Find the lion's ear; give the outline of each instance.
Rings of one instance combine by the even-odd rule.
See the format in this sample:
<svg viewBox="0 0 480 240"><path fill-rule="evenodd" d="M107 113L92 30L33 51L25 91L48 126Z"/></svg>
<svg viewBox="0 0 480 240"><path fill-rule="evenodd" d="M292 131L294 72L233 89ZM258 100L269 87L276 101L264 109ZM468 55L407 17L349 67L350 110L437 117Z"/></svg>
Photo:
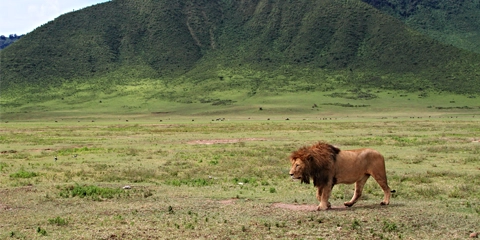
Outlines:
<svg viewBox="0 0 480 240"><path fill-rule="evenodd" d="M330 147L332 151L334 154L338 154L340 151L340 149L334 146L330 145Z"/></svg>
<svg viewBox="0 0 480 240"><path fill-rule="evenodd" d="M307 154L306 160L311 162L315 160L314 159L313 155L309 154L308 156Z"/></svg>

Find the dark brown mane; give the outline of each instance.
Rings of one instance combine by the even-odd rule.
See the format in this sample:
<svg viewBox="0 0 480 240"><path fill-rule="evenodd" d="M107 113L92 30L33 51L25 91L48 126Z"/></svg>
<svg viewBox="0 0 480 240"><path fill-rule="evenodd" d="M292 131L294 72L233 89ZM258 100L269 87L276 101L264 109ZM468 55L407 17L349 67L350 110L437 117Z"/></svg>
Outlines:
<svg viewBox="0 0 480 240"><path fill-rule="evenodd" d="M311 146L305 146L293 152L290 157L291 160L297 159L301 159L305 164L305 169L301 181L308 184L310 183L310 178L312 178L315 186L323 185L333 180L333 176L329 176L333 173L334 162L338 153L341 151L337 148L327 143L323 142L319 142Z"/></svg>

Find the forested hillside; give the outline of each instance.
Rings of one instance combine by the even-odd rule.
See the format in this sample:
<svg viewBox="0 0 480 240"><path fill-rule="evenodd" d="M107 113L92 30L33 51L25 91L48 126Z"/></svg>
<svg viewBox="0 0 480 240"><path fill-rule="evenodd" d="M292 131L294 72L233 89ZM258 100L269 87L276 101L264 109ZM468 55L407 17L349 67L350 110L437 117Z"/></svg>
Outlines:
<svg viewBox="0 0 480 240"><path fill-rule="evenodd" d="M461 0L454 1L452 0L438 0L434 1L426 0L362 0L381 10L401 20L410 27L436 39L442 42L449 44L471 51L480 53L480 1L476 0L471 1Z"/></svg>
<svg viewBox="0 0 480 240"><path fill-rule="evenodd" d="M328 77L338 84L414 91L430 89L463 93L479 93L480 55L459 49L453 46L444 44L406 26L402 21L390 16L359 0L291 1L246 0L242 1L217 0L145 0L141 1L115 0L63 15L23 37L21 41L1 51L2 71L1 87L5 93L12 89L30 89L60 86L65 83L91 81L101 84L106 78L129 82L141 79L151 79L198 84L206 81L219 82L230 79L221 73L234 71L245 78L252 79L250 85L228 85L237 88L257 88L279 86L296 82L306 82L310 90L320 89ZM285 76L289 82L280 82Z"/></svg>

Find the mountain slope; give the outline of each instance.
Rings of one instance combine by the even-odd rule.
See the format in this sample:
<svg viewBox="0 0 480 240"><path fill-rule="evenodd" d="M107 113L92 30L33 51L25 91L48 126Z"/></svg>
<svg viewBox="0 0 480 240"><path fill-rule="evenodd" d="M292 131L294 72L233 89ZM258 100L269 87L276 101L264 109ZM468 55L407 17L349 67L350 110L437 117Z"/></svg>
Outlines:
<svg viewBox="0 0 480 240"><path fill-rule="evenodd" d="M344 1L336 0L314 1L301 0L297 1L244 0L240 1L178 0L116 0L97 5L64 15L30 33L1 53L2 78L0 86L5 93L10 89L58 86L68 82L97 81L113 78L128 82L143 78L163 80L174 78L176 82L203 81L219 81L218 72L227 69L239 69L248 72L268 72L277 76L282 75L286 66L295 73L298 81L308 81L321 85L325 79L315 75L318 70L328 70L332 75L342 74L347 85L414 90L429 88L464 93L475 93L480 91L478 80L480 65L480 56L440 43L406 27L403 23L358 0ZM271 80L263 79L257 80L269 85L275 84L275 76ZM55 36L54 40L48 36Z"/></svg>
<svg viewBox="0 0 480 240"><path fill-rule="evenodd" d="M381 10L401 20L411 27L442 42L472 51L480 53L480 1L469 1L461 0L457 1L447 0L439 0L435 1L421 0L412 1L402 0L362 0Z"/></svg>
<svg viewBox="0 0 480 240"><path fill-rule="evenodd" d="M163 4L151 1L148 6L142 6L149 11L145 12L131 5L137 3L133 1L114 1L97 5L61 16L53 21L40 27L3 53L2 62L5 72L6 82L10 73L16 74L11 78L36 84L41 83L53 84L58 79L69 79L79 77L91 77L108 72L123 65L142 65L146 64L156 68L160 72L168 72L174 69L191 67L199 57L199 49L194 46L186 31L182 31L183 21L169 14L175 12L178 7L170 2Z"/></svg>

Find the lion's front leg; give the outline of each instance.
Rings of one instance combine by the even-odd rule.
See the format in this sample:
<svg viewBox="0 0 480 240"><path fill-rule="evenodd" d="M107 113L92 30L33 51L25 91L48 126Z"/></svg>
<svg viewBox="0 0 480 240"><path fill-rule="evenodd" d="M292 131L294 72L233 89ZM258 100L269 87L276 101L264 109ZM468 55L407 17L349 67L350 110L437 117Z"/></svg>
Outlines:
<svg viewBox="0 0 480 240"><path fill-rule="evenodd" d="M319 206L317 208L318 211L322 210L326 210L331 208L331 204L328 200L331 193L331 187L325 186L320 186L318 187L317 188L317 198L320 202Z"/></svg>
<svg viewBox="0 0 480 240"><path fill-rule="evenodd" d="M316 196L316 197L319 202L323 201L321 200L323 189L322 187L317 187Z"/></svg>

